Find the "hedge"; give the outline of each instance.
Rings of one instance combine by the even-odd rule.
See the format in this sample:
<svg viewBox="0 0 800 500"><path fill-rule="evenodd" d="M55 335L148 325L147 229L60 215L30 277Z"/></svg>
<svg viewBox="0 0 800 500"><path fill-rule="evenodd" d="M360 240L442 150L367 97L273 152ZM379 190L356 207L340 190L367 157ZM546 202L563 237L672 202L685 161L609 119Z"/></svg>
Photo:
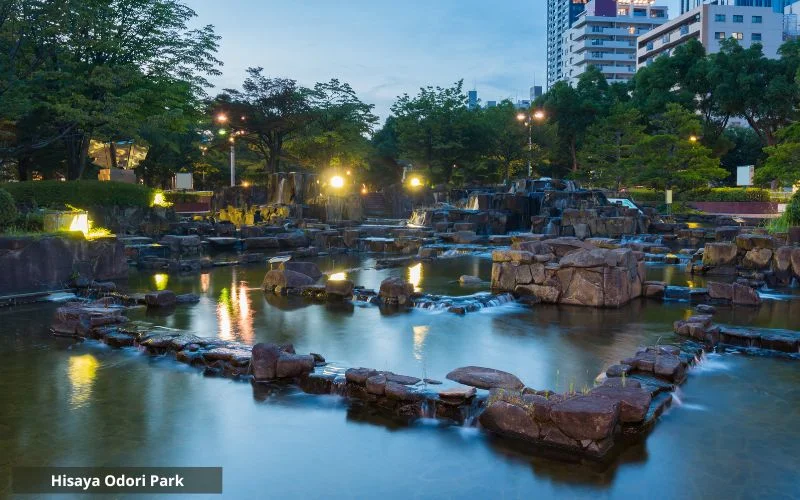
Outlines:
<svg viewBox="0 0 800 500"><path fill-rule="evenodd" d="M18 205L35 206L46 208L57 208L67 204L80 208L91 206L150 207L155 192L151 188L141 185L116 182L86 181L30 181L3 184L2 188L7 190L14 198Z"/></svg>
<svg viewBox="0 0 800 500"><path fill-rule="evenodd" d="M673 199L675 202L679 201L690 202L688 201L701 202L770 202L770 191L766 189L756 188L739 188L723 187L721 188L699 189L679 193L675 192ZM641 202L657 202L664 203L666 194L662 191L635 188L628 190L628 193L634 201Z"/></svg>
<svg viewBox="0 0 800 500"><path fill-rule="evenodd" d="M7 227L17 218L17 211L14 198L12 196L7 190L0 189L0 229Z"/></svg>

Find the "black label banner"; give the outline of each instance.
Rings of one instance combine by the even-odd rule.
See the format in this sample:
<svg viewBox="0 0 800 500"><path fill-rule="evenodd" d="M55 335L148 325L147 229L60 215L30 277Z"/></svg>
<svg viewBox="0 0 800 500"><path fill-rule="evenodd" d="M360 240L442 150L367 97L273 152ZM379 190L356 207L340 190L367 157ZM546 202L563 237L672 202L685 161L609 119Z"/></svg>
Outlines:
<svg viewBox="0 0 800 500"><path fill-rule="evenodd" d="M13 467L12 472L12 492L18 494L85 493L145 493L168 494L222 494L222 467L25 467Z"/></svg>

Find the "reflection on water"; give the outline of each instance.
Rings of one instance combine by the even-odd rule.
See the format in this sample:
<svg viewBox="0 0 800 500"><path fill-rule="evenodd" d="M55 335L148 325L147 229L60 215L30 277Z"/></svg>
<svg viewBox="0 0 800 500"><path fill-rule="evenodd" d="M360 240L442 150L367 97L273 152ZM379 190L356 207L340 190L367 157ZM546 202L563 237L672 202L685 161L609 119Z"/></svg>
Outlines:
<svg viewBox="0 0 800 500"><path fill-rule="evenodd" d="M423 274L422 263L418 263L418 264L408 267L408 282L412 284L415 292L421 292L422 274Z"/></svg>
<svg viewBox="0 0 800 500"><path fill-rule="evenodd" d="M218 298L216 310L219 332L219 337L225 340L238 340L248 343L254 343L254 332L252 306L248 281L242 280L237 282L237 274L234 268L232 275L230 288L226 287L221 290ZM234 321L235 319L238 329L234 332ZM261 289L255 289L254 293L261 293Z"/></svg>
<svg viewBox="0 0 800 500"><path fill-rule="evenodd" d="M422 361L424 357L424 352L425 340L428 334L429 330L429 326L418 325L420 326L413 326L413 336L414 356L417 360Z"/></svg>
<svg viewBox="0 0 800 500"><path fill-rule="evenodd" d="M154 289L159 291L164 290L167 288L169 280L169 275L165 273L159 273L152 276L153 285Z"/></svg>
<svg viewBox="0 0 800 500"><path fill-rule="evenodd" d="M210 278L211 274L209 273L202 273L200 276L200 285L202 293L208 293L208 292L210 285Z"/></svg>
<svg viewBox="0 0 800 500"><path fill-rule="evenodd" d="M232 330L232 326L230 310L232 306L228 288L223 288L220 293L216 310L219 328L218 334L221 339L226 340L231 340L234 338Z"/></svg>
<svg viewBox="0 0 800 500"><path fill-rule="evenodd" d="M67 373L71 388L70 406L74 409L82 407L88 402L92 392L92 387L97 374L97 370L99 363L95 357L91 354L86 354L82 355L69 357Z"/></svg>

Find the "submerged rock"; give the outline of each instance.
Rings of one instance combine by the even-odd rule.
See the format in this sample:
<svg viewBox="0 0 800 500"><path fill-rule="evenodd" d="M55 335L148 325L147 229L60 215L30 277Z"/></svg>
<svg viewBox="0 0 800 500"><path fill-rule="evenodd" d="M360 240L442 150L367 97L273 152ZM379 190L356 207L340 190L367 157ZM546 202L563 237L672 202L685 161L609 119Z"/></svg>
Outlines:
<svg viewBox="0 0 800 500"><path fill-rule="evenodd" d="M270 270L265 276L261 287L266 291L274 291L279 292L286 289L299 288L313 284L315 280L304 274L290 270Z"/></svg>
<svg viewBox="0 0 800 500"><path fill-rule="evenodd" d="M150 292L145 295L145 302L148 307L167 307L174 306L177 302L177 298L174 292L167 290L161 290L163 291Z"/></svg>

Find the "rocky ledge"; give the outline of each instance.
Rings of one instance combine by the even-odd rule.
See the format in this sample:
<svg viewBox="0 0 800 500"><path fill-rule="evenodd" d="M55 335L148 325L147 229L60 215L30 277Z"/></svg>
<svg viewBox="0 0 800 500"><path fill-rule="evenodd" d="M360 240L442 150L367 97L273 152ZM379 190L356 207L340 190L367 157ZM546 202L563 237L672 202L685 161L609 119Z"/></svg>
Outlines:
<svg viewBox="0 0 800 500"><path fill-rule="evenodd" d="M705 309L712 314L696 314L685 320L679 320L674 323L674 330L678 335L687 336L702 342L709 349L734 349L747 354L780 356L800 360L800 332L788 330L761 328L745 328L714 324L713 319L713 310Z"/></svg>
<svg viewBox="0 0 800 500"><path fill-rule="evenodd" d="M201 368L205 374L249 380L254 384L290 384L309 394L342 396L390 416L411 419L429 417L460 425L472 425L476 420L484 431L527 444L533 451L556 450L574 458L605 458L629 436L644 436L671 401L671 391L686 378L688 368L702 351L688 347L660 346L648 347L608 368L597 386L576 391L572 387L565 393L529 388L513 374L490 368L471 366L458 368L447 374L447 379L459 384L446 386L437 381L368 368L339 369L328 366L323 356L313 353L299 355L291 344L282 345L262 343L252 346L238 342L205 337L143 324L126 322L124 306L71 305L59 309L56 315L56 325L81 325L70 332L80 337L97 339L113 347L135 346L152 355L173 355L177 361Z"/></svg>

